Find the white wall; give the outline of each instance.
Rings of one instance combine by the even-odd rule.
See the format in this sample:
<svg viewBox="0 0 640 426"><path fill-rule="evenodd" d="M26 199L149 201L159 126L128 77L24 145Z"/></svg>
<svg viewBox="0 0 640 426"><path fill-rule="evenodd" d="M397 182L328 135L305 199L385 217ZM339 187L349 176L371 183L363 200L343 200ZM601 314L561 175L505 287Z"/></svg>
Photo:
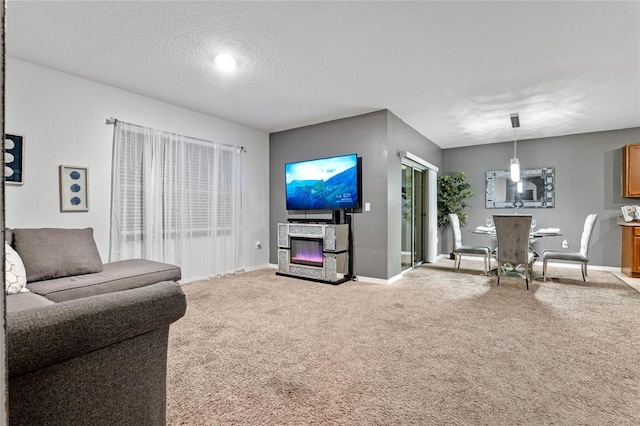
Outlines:
<svg viewBox="0 0 640 426"><path fill-rule="evenodd" d="M225 144L246 147L247 153L243 154L243 195L244 257L247 268L252 269L268 265L269 137L266 133L91 81L8 57L6 67L6 133L25 134L24 186L7 186L5 196L6 226L12 228L41 227L94 228L94 234L103 262L108 262L113 126L105 124L105 119L111 117L128 122ZM88 166L90 182L90 212L59 212L58 165ZM255 243L259 239L262 243L262 250L256 250Z"/></svg>

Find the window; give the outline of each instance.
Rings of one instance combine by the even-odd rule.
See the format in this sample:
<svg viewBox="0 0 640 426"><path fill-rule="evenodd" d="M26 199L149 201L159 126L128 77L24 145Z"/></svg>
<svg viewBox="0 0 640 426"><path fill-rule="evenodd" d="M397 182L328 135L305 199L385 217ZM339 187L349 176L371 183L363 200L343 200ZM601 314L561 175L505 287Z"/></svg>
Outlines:
<svg viewBox="0 0 640 426"><path fill-rule="evenodd" d="M195 257L201 257L207 253L216 259L222 256L221 251L228 251L231 243L233 251L237 252L240 246L241 186L241 173L240 150L232 146L222 145L129 124L117 122L114 140L114 163L112 193L111 260L135 257L140 257L180 264L178 258L174 259L169 256L181 256L192 247Z"/></svg>

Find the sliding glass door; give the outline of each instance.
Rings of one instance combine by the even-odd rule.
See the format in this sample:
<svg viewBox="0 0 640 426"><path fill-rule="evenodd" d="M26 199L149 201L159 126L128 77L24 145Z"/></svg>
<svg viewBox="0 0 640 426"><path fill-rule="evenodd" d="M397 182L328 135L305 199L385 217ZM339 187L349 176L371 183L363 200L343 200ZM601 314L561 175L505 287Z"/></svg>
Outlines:
<svg viewBox="0 0 640 426"><path fill-rule="evenodd" d="M414 165L402 163L402 213L401 264L402 271L421 264L425 259L424 228L425 213L424 215L425 174L424 169L419 168Z"/></svg>

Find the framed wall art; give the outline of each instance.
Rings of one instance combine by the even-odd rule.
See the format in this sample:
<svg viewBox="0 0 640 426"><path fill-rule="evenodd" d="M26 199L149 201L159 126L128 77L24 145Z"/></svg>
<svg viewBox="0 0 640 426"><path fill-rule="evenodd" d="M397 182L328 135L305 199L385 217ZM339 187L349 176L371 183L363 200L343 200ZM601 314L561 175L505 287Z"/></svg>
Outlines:
<svg viewBox="0 0 640 426"><path fill-rule="evenodd" d="M486 189L485 193L486 201L485 208L551 208L555 207L555 167L545 167L547 168L527 169L521 169L521 180L522 184L520 187L510 179L510 170L490 170L485 172L486 176Z"/></svg>
<svg viewBox="0 0 640 426"><path fill-rule="evenodd" d="M88 167L59 165L60 192L60 209L62 212L73 211L89 211L89 184Z"/></svg>
<svg viewBox="0 0 640 426"><path fill-rule="evenodd" d="M15 185L22 185L24 182L24 147L25 135L9 134L5 134L4 147L4 157L5 161L4 174L5 183Z"/></svg>

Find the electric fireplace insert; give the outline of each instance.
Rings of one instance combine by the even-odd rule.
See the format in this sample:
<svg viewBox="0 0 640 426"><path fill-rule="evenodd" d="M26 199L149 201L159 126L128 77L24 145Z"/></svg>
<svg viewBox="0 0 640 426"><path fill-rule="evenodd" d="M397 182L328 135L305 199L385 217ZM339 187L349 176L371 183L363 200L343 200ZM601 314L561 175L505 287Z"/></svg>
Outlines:
<svg viewBox="0 0 640 426"><path fill-rule="evenodd" d="M315 238L294 237L290 237L290 263L312 266L323 267L323 240Z"/></svg>

